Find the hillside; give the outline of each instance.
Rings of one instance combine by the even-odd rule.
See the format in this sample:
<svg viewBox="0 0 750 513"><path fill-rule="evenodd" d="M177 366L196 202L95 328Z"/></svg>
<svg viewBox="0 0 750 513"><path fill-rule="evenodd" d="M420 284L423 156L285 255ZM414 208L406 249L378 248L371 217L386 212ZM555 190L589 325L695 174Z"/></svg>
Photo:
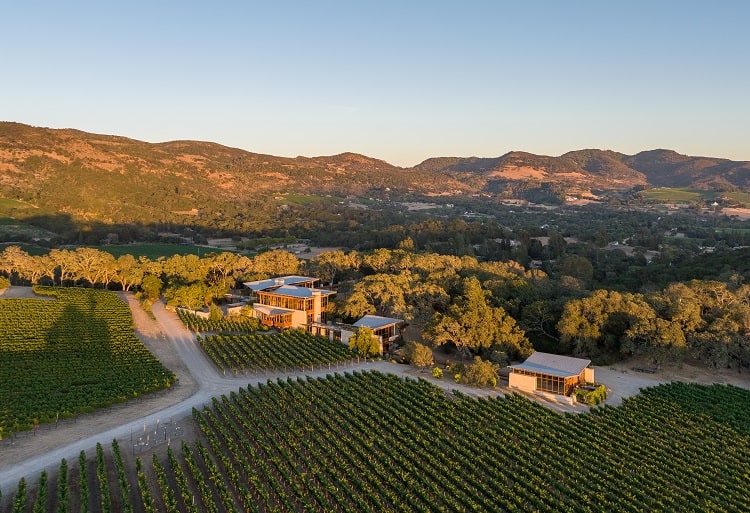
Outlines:
<svg viewBox="0 0 750 513"><path fill-rule="evenodd" d="M432 158L421 163L415 168L436 173L444 173L458 180L467 180L481 188L491 188L492 182L525 181L539 183L559 183L571 188L584 189L617 190L629 189L638 186L685 187L724 189L731 188L750 190L750 162L738 162L717 158L684 156L669 150L654 150L641 152L632 156L605 150L589 149L569 152L557 157L544 156L521 152L510 152L498 158Z"/></svg>
<svg viewBox="0 0 750 513"><path fill-rule="evenodd" d="M76 130L38 128L16 123L4 122L0 124L0 214L26 219L36 216L63 216L76 222L117 223L180 223L185 219L203 215L213 218L241 217L250 211L272 216L279 205L273 201L288 193L346 198L373 197L398 200L435 197L466 198L482 194L487 198L510 197L536 190L552 189L558 199L568 193L630 189L635 187L668 186L750 190L750 163L723 159L685 156L666 150L645 151L632 156L595 149L572 151L556 158L514 151L495 158L459 157L431 158L412 168L400 168L378 159L352 153L329 156L287 158L253 153L208 142L176 141L154 144L116 136L93 134Z"/></svg>
<svg viewBox="0 0 750 513"><path fill-rule="evenodd" d="M38 214L65 214L73 219L112 223L135 222L146 220L169 221L176 215L196 215L202 212L222 212L229 216L242 208L256 208L281 193L327 194L345 196L367 195L371 190L391 188L423 195L439 194L446 190L461 192L462 184L415 169L402 169L376 159L350 153L328 157L299 157L294 159L253 153L212 143L193 141L177 141L153 144L121 137L92 134L69 129L59 130L31 127L15 123L0 123L0 197L23 202L11 208L22 209L32 206L39 209Z"/></svg>

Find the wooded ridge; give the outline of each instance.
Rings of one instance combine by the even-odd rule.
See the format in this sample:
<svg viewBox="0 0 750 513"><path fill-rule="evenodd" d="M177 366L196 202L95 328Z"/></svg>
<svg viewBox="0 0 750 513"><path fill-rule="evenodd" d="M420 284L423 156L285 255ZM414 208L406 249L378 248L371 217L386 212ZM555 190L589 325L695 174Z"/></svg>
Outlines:
<svg viewBox="0 0 750 513"><path fill-rule="evenodd" d="M608 190L621 191L654 186L709 188L720 190L750 190L750 162L737 162L719 158L685 156L669 150L651 150L632 155L597 149L573 151L554 157L514 151L495 158L459 157L431 158L412 168L400 168L384 161L353 153L330 156L288 158L259 154L208 142L188 141L149 143L117 136L92 134L76 130L40 128L4 121L0 125L0 197L40 209L40 213L64 213L76 219L114 223L163 218L168 214L199 215L202 208L232 214L239 204L245 208L260 208L264 202L281 194L295 193L329 195L342 198L383 196L401 200L482 196L490 200L512 197L520 191L536 187L551 187L558 196L568 193L583 195Z"/></svg>

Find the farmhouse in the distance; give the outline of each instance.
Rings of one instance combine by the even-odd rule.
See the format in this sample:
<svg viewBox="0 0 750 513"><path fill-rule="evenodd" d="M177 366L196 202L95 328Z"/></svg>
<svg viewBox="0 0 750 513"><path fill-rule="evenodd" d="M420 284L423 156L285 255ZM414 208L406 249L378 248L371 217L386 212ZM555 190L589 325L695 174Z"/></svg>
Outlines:
<svg viewBox="0 0 750 513"><path fill-rule="evenodd" d="M577 386L586 383L594 383L594 369L590 367L590 360L546 353L536 351L521 364L511 366L511 372L509 376L509 387L528 392L544 392L567 396L571 394Z"/></svg>

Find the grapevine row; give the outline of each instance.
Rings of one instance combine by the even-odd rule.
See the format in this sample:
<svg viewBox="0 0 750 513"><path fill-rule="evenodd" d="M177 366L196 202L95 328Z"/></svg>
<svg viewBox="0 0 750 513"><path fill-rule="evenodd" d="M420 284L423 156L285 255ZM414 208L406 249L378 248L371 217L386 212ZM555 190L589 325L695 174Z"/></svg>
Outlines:
<svg viewBox="0 0 750 513"><path fill-rule="evenodd" d="M286 369L310 367L316 365L324 365L339 362L349 362L357 355L339 342L297 330L289 330L277 334L255 335L213 335L203 338L199 337L199 342L204 351L221 370L236 372L254 372L273 369Z"/></svg>
<svg viewBox="0 0 750 513"><path fill-rule="evenodd" d="M138 510L201 513L333 511L340 512L394 511L407 512L487 511L492 512L555 511L564 513L750 511L747 482L750 477L750 438L745 413L750 406L750 392L730 387L672 384L651 388L617 408L603 407L581 415L560 415L517 395L477 399L457 393L448 396L428 382L374 372L359 372L272 381L225 395L192 412L201 436L193 444L183 442L179 453L168 447L166 457L152 456L148 464L137 460ZM27 504L26 482L21 481L14 502ZM87 502L84 459L81 468L82 512ZM719 413L712 405L726 395L734 401ZM115 466L118 451L113 443Z"/></svg>
<svg viewBox="0 0 750 513"><path fill-rule="evenodd" d="M160 363L136 337L130 311L126 304L114 292L86 289L69 289L37 287L35 291L51 299L0 299L0 383L0 439L11 436L15 432L29 430L40 424L55 422L140 396L172 385L176 377Z"/></svg>
<svg viewBox="0 0 750 513"><path fill-rule="evenodd" d="M177 311L178 316L185 326L192 331L197 332L244 333L252 333L261 330L268 329L256 319L243 318L239 316L227 317L220 319L207 319L194 314L183 308L178 308Z"/></svg>

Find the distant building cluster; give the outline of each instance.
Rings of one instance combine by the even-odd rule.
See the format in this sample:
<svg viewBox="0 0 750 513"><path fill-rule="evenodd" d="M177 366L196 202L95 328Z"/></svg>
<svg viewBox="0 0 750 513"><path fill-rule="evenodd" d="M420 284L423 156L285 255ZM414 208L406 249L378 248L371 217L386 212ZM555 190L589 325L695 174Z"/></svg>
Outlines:
<svg viewBox="0 0 750 513"><path fill-rule="evenodd" d="M328 310L329 298L337 292L315 286L319 279L292 275L269 279L246 282L242 284L250 290L255 300L252 309L253 316L266 326L281 329L303 328L313 334L347 343L356 330L361 327L370 328L381 343L381 353L389 353L391 344L400 336L400 329L404 324L404 320L373 315L366 315L351 325L328 322Z"/></svg>

